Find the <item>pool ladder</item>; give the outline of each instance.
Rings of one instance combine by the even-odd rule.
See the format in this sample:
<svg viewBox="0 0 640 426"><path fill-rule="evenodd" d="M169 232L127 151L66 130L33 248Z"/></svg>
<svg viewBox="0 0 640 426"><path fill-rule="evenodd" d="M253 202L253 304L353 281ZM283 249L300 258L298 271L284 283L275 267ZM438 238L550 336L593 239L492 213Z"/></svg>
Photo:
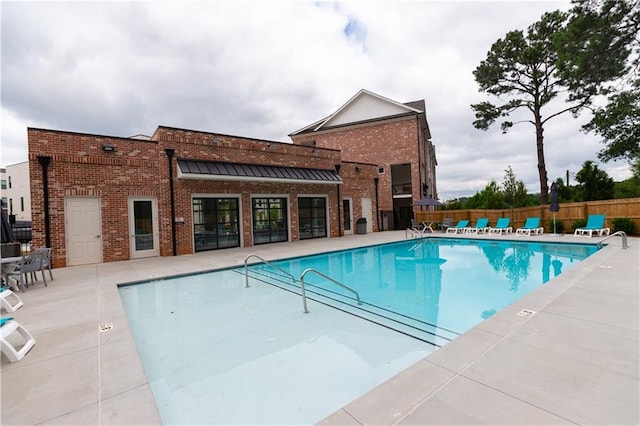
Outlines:
<svg viewBox="0 0 640 426"><path fill-rule="evenodd" d="M614 233L601 240L597 243L598 248L602 248L603 246L603 242L613 237L618 235L621 236L622 240L622 248L625 249L629 247L627 241L627 236L625 232L623 231L618 231Z"/></svg>
<svg viewBox="0 0 640 426"><path fill-rule="evenodd" d="M362 305L358 292L351 288L324 274L312 268L308 268L303 271L299 279L296 279L291 273L276 265L254 254L251 254L246 257L244 262L245 278L245 288L249 287L248 268L248 260L253 257L259 259L263 263L276 269L283 273L287 276L291 278L293 282L300 282L301 288L301 292L303 303L304 313L309 313L306 296L304 278L309 273L314 273L351 292L355 294L358 305Z"/></svg>

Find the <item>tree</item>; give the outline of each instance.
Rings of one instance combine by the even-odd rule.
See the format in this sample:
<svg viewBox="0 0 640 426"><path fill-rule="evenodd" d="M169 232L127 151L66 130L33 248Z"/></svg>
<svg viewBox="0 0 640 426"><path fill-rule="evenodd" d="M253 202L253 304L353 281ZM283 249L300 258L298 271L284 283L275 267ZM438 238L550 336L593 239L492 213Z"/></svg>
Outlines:
<svg viewBox="0 0 640 426"><path fill-rule="evenodd" d="M599 169L598 166L591 161L586 161L583 165L581 170L576 175L576 179L579 184L578 188L582 196L583 201L601 200L614 198L614 191L615 183L613 179L609 177L605 171Z"/></svg>
<svg viewBox="0 0 640 426"><path fill-rule="evenodd" d="M467 203L467 208L472 209L498 209L504 207L504 199L502 194L496 181L492 179L490 183L482 190L469 199Z"/></svg>
<svg viewBox="0 0 640 426"><path fill-rule="evenodd" d="M522 207L527 205L527 191L523 181L517 179L510 165L505 171L504 181L503 179L502 188L503 198L508 205L513 208L518 207Z"/></svg>
<svg viewBox="0 0 640 426"><path fill-rule="evenodd" d="M541 203L546 205L548 193L547 173L544 152L544 126L549 120L567 112L576 113L588 103L589 99L581 99L556 111L544 115L543 111L566 87L559 77L556 65L558 57L552 40L563 30L567 15L559 11L545 13L540 20L529 27L526 34L521 30L508 32L504 39L500 39L493 44L484 61L475 69L473 73L480 90L496 97L502 103L495 105L486 101L471 106L475 113L476 119L473 124L478 129L486 130L499 118L507 117L518 110L525 109L532 115L531 119L523 121L530 123L535 127L537 154L537 163L540 185ZM506 119L500 124L504 134L513 126L513 122Z"/></svg>
<svg viewBox="0 0 640 426"><path fill-rule="evenodd" d="M622 158L633 159L640 151L639 125L640 121L639 88L640 41L638 37L640 25L640 0L574 0L574 6L568 14L557 11L544 14L539 21L530 26L525 34L521 31L513 31L493 44L485 59L473 72L480 89L499 98L501 103L497 105L487 102L472 105L476 115L475 127L486 131L497 119L507 117L521 108L531 113L533 119L523 121L533 124L535 128L542 205L546 204L548 191L544 149L544 125L551 119L570 111L575 118L585 108L593 108L593 120L582 128L586 131L595 131L610 145L600 153L602 159ZM551 102L566 91L565 106L549 112ZM593 106L604 94L610 102L604 107ZM515 124L505 119L500 125L504 133Z"/></svg>
<svg viewBox="0 0 640 426"><path fill-rule="evenodd" d="M640 155L640 79L635 84L635 91L627 91L609 96L609 104L595 110L592 120L582 127L586 132L593 131L602 137L604 142L607 146L598 153L598 158L605 162L617 159L623 159L630 162Z"/></svg>
<svg viewBox="0 0 640 426"><path fill-rule="evenodd" d="M633 177L620 182L615 182L614 191L614 198L618 199L629 198L633 198L640 197L640 179Z"/></svg>
<svg viewBox="0 0 640 426"><path fill-rule="evenodd" d="M607 104L594 107L592 120L583 126L584 131L593 132L602 137L606 147L597 154L601 160L623 159L631 162L640 155L640 37L640 0L574 0L574 6L570 11L566 30L558 34L554 41L558 54L558 69L570 92L572 100L589 99L596 95L607 95Z"/></svg>
<svg viewBox="0 0 640 426"><path fill-rule="evenodd" d="M565 184L564 180L561 178L557 178L555 182L556 182L558 186L559 202L567 202L576 201L576 188Z"/></svg>
<svg viewBox="0 0 640 426"><path fill-rule="evenodd" d="M640 181L640 155L638 155L635 160L632 164L631 166L632 176L636 179Z"/></svg>
<svg viewBox="0 0 640 426"><path fill-rule="evenodd" d="M639 155L631 165L632 176L630 178L620 182L615 183L614 195L616 199L621 198L631 198L640 197L640 157Z"/></svg>

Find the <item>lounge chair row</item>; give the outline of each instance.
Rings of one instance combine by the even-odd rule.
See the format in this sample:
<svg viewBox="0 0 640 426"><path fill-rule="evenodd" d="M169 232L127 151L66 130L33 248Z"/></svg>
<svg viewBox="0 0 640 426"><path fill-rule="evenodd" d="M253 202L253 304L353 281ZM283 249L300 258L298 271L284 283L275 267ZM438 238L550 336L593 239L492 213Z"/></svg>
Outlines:
<svg viewBox="0 0 640 426"><path fill-rule="evenodd" d="M496 223L496 225L492 227L488 225L489 219L487 218L479 218L475 225L469 226L469 220L461 220L454 226L447 228L446 233L477 234L485 233L490 234L500 234L500 235L512 233L513 229L510 225L510 218L499 218ZM539 226L540 218L528 218L524 226L520 228L516 229L516 235L535 235L543 233L543 227Z"/></svg>
<svg viewBox="0 0 640 426"><path fill-rule="evenodd" d="M510 225L510 218L498 218L496 226L492 227L488 226L488 218L479 218L474 226L469 226L469 220L460 220L455 226L451 226L446 229L446 233L463 234L472 234L488 233L505 234L512 233L513 229ZM594 235L602 236L610 234L610 228L605 228L605 215L589 215L586 226L575 230L574 236L583 236L590 237ZM516 229L516 235L540 235L544 233L544 229L540 224L540 217L528 217L523 227Z"/></svg>

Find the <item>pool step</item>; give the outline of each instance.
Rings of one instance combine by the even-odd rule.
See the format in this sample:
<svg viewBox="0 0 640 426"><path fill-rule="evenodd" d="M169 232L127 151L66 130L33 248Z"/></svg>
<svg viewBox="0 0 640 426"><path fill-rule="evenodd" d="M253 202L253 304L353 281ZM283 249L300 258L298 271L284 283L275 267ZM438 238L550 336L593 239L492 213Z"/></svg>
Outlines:
<svg viewBox="0 0 640 426"><path fill-rule="evenodd" d="M305 291L307 299L330 306L349 314L354 315L382 326L420 340L435 346L440 347L460 335L450 330L440 328L424 321L404 315L364 301L359 306L353 296L326 289L306 282ZM292 282L290 278L274 272L257 268L249 270L249 277L297 294L301 295L300 282ZM236 272L244 274L243 270Z"/></svg>

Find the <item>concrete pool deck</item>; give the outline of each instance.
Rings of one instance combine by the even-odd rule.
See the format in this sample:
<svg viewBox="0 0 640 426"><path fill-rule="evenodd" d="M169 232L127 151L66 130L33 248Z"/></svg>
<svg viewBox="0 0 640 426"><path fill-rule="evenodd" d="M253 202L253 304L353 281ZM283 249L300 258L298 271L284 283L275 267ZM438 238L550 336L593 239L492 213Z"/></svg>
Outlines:
<svg viewBox="0 0 640 426"><path fill-rule="evenodd" d="M326 425L398 424L640 424L639 323L640 297L640 238L629 238L629 249L622 249L619 237L608 240L608 246L386 382L319 422ZM22 361L11 363L2 355L1 377L1 425L43 424L162 424L118 295L117 284L241 265L248 254L255 254L269 260L401 240L405 238L404 230L222 250L175 257L163 257L54 269L54 280L46 289L40 282L19 295L26 305L10 315L28 329L38 342ZM493 237L499 239L593 243L601 238L545 237ZM106 324L112 324L110 331L98 332ZM524 309L535 313L531 315L518 315Z"/></svg>

